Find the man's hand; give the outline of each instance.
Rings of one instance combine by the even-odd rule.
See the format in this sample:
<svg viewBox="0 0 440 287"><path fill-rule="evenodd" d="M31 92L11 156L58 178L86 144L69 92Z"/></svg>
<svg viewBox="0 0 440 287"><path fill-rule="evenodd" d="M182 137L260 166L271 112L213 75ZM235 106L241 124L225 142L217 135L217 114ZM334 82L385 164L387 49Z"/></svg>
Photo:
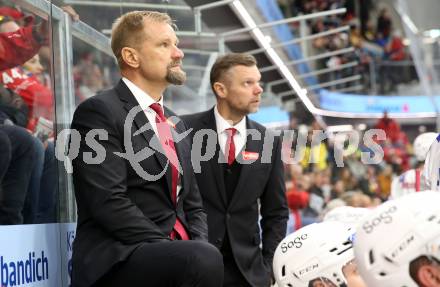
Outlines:
<svg viewBox="0 0 440 287"><path fill-rule="evenodd" d="M65 12L70 15L71 19L75 22L80 20L79 14L77 14L77 13L72 6L68 5L64 6L62 6L61 9Z"/></svg>

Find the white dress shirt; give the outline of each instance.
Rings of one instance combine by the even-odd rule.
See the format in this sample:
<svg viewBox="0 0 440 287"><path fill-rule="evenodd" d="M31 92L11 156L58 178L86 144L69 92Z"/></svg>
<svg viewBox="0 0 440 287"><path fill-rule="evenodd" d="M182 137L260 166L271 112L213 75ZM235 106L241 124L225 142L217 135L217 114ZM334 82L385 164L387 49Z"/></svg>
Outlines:
<svg viewBox="0 0 440 287"><path fill-rule="evenodd" d="M158 134L156 122L156 112L149 106L152 104L157 102L152 98L152 97L142 90L132 82L126 78L123 77L122 79L134 96L147 117L149 122L151 125L156 135L158 136ZM161 97L161 99L156 103L159 103L163 110L163 97Z"/></svg>
<svg viewBox="0 0 440 287"><path fill-rule="evenodd" d="M218 137L218 141L222 152L225 155L226 144L228 135L226 129L231 128L235 128L237 131L233 138L235 146L235 158L237 158L239 154L245 146L246 142L246 117L243 117L243 119L235 125L233 125L222 117L219 112L217 106L214 107L214 112L216 123L216 128Z"/></svg>

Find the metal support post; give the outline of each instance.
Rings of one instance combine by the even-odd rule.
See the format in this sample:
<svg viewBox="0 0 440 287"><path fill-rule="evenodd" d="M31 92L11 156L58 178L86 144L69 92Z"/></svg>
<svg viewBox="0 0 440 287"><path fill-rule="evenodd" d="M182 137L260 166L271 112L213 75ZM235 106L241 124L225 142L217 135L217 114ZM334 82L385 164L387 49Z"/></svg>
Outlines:
<svg viewBox="0 0 440 287"><path fill-rule="evenodd" d="M336 51L328 52L320 54L297 60L291 61L285 63L286 66L290 66L321 59L329 57L343 54L353 52L355 48L351 47L350 48L346 48L337 50ZM270 71L275 70L276 70L278 66L277 65L274 65L265 67L259 69L261 73Z"/></svg>
<svg viewBox="0 0 440 287"><path fill-rule="evenodd" d="M326 31L318 33L313 34L302 38L297 38L289 41L278 43L271 45L272 48L276 48L289 45L294 44L305 41L311 40L322 37L346 31L350 30L349 29L349 25L345 26ZM251 54L257 54L265 51L267 49L265 48L259 48L257 49L251 50L246 52L246 53Z"/></svg>

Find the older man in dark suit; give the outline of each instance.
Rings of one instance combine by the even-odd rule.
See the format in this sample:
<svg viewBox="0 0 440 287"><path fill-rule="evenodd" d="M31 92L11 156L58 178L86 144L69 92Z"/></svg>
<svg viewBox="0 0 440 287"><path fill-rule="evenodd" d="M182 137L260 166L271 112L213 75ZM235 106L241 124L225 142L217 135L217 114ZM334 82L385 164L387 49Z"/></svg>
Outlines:
<svg viewBox="0 0 440 287"><path fill-rule="evenodd" d="M223 267L219 251L207 242L207 228L206 217L189 159L190 144L187 139L179 140L179 135L185 132L186 128L183 123L171 124L168 118L175 114L163 107L162 93L169 84L183 84L186 75L180 68L183 53L177 46L178 42L169 16L163 13L144 11L134 11L121 16L114 24L112 34L112 48L121 70L122 80L112 89L100 93L82 103L75 112L72 128L78 131L82 139L79 150L79 156L73 162L73 175L78 211L78 221L76 237L73 247L73 266L72 285L76 287L101 286L128 286L132 287L159 286L222 286Z"/></svg>

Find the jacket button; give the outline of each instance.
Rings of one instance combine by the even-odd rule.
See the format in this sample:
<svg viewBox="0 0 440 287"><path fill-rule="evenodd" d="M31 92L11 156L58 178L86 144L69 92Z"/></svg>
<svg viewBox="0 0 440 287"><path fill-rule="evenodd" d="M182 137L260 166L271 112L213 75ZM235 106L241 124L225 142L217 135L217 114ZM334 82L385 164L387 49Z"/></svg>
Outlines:
<svg viewBox="0 0 440 287"><path fill-rule="evenodd" d="M226 215L226 219L229 220L230 220L231 216L228 212Z"/></svg>
<svg viewBox="0 0 440 287"><path fill-rule="evenodd" d="M217 238L215 241L216 244L220 245L222 243L222 239L221 238Z"/></svg>

